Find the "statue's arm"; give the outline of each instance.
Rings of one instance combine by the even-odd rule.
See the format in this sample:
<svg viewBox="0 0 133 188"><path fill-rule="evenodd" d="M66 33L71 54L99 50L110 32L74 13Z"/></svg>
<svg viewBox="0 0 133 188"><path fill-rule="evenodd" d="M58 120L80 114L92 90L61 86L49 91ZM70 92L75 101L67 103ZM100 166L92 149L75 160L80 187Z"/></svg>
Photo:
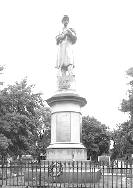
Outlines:
<svg viewBox="0 0 133 188"><path fill-rule="evenodd" d="M65 37L63 33L60 34L56 36L56 41L57 45L61 43L64 38Z"/></svg>
<svg viewBox="0 0 133 188"><path fill-rule="evenodd" d="M77 38L75 30L71 28L69 28L68 31L68 37L69 35L71 42L72 40L72 44L74 44L76 42Z"/></svg>

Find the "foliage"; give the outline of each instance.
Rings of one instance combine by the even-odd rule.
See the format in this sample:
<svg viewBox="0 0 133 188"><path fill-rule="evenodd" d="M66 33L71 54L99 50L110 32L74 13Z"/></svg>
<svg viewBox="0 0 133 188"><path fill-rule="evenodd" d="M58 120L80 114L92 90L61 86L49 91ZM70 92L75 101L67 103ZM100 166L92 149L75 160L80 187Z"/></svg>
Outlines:
<svg viewBox="0 0 133 188"><path fill-rule="evenodd" d="M122 103L121 104L121 109L119 109L123 112L128 112L130 116L131 119L129 120L132 120L133 112L133 68L129 68L131 69L128 69L126 73L127 73L127 77L128 75L131 79L129 82L128 98L129 99L123 99Z"/></svg>
<svg viewBox="0 0 133 188"><path fill-rule="evenodd" d="M124 156L125 153L126 155L127 143L128 145L127 141L128 127L128 122L126 122L118 126L116 130L114 130L112 134L112 138L114 142L114 147L112 151L111 160L115 160L116 158L120 158Z"/></svg>
<svg viewBox="0 0 133 188"><path fill-rule="evenodd" d="M3 74L2 70L3 71L4 70L4 66L0 65L0 74ZM0 81L0 85L3 85L3 83L4 82Z"/></svg>
<svg viewBox="0 0 133 188"><path fill-rule="evenodd" d="M109 151L110 139L110 135L108 130L106 126L107 125L102 124L93 117L85 116L87 117L83 117L82 122L82 139L83 143L87 149L87 155L92 157L92 159L97 160L97 156L102 155L104 153L108 153Z"/></svg>
<svg viewBox="0 0 133 188"><path fill-rule="evenodd" d="M50 113L50 111L46 106L45 102L42 98L40 93L38 93L34 94L32 91L34 87L34 85L28 85L27 83L27 79L23 79L20 83L16 82L14 85L10 85L6 88L1 91L0 96L0 134L1 132L0 139L0 148L1 148L0 152L3 156L3 154L16 155L21 155L26 153L33 154L35 150L37 140L39 135L42 128L48 129L50 119L46 118L47 117L47 113Z"/></svg>
<svg viewBox="0 0 133 188"><path fill-rule="evenodd" d="M50 143L51 137L51 112L49 108L45 108L45 110L43 112L43 122L45 126L44 126L43 130L40 129L37 139L35 151L35 154L38 159L40 159L41 154L45 155L46 153L46 149Z"/></svg>
<svg viewBox="0 0 133 188"><path fill-rule="evenodd" d="M128 97L127 99L123 99L122 101L120 110L125 113L125 112L129 114L129 121L123 123L116 128L118 129L113 131L112 137L114 141L114 149L113 149L111 158L114 159L116 159L118 157L123 157L131 154L132 152L133 154L133 148L132 135L131 137L133 130L133 68L129 68L126 72L130 79L129 84Z"/></svg>

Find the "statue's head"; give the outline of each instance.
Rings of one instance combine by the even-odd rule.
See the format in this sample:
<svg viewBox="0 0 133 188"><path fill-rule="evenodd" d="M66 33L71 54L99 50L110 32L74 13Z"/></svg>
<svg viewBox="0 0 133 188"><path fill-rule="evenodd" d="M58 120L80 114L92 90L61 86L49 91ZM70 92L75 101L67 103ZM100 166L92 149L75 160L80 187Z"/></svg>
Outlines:
<svg viewBox="0 0 133 188"><path fill-rule="evenodd" d="M67 26L69 22L69 18L68 15L64 15L63 19L62 20L62 24L63 22L64 26Z"/></svg>

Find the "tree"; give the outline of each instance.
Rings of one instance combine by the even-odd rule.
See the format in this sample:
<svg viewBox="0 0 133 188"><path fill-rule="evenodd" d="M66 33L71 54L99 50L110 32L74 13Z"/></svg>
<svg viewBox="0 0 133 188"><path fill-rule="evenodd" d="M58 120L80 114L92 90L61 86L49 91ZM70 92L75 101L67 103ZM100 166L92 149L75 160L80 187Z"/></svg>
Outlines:
<svg viewBox="0 0 133 188"><path fill-rule="evenodd" d="M129 121L125 122L117 126L117 129L113 131L112 136L112 138L114 142L114 148L112 149L111 160L115 160L115 159L124 157L128 152L129 146L130 146L129 137L128 139L129 135L128 135L130 127L129 126L129 122L127 122Z"/></svg>
<svg viewBox="0 0 133 188"><path fill-rule="evenodd" d="M130 117L130 122L132 125L133 121L133 68L130 68L126 71L127 75L128 76L129 76L131 80L129 82L128 98L129 99L123 99L121 105L121 109L119 109L123 112L125 112L129 113Z"/></svg>
<svg viewBox="0 0 133 188"><path fill-rule="evenodd" d="M4 66L0 65L0 74L4 74L1 72L4 70ZM0 85L3 85L3 83L4 82L0 81Z"/></svg>
<svg viewBox="0 0 133 188"><path fill-rule="evenodd" d="M129 68L126 72L127 74L130 78L128 94L128 98L127 99L123 99L122 101L120 110L125 113L128 113L129 115L129 120L123 123L118 126L117 130L114 130L113 134L112 135L114 142L114 148L112 152L112 159L116 159L118 157L123 157L129 155L131 155L133 152L133 147L132 136L131 136L133 133L133 68Z"/></svg>
<svg viewBox="0 0 133 188"><path fill-rule="evenodd" d="M40 160L41 153L42 154L46 156L45 153L46 155L46 149L50 143L51 139L51 112L49 108L45 108L44 110L43 108L41 112L43 113L43 124L44 126L40 129L39 130L37 136L36 145L34 149L33 148L34 154L34 156Z"/></svg>
<svg viewBox="0 0 133 188"><path fill-rule="evenodd" d="M110 139L110 135L108 129L106 125L102 124L93 117L85 116L87 117L83 117L82 122L82 141L85 146L87 149L87 155L92 157L92 159L97 160L97 158L98 156L103 154L104 153L108 153L109 151Z"/></svg>
<svg viewBox="0 0 133 188"><path fill-rule="evenodd" d="M16 82L14 85L10 85L6 88L1 91L0 96L0 118L1 116L0 125L0 140L3 140L3 142L0 142L0 148L3 148L0 152L3 156L4 153L12 155L20 155L28 153L33 154L37 143L40 132L40 131L43 127L46 131L47 130L49 125L50 119L46 118L48 112L50 115L50 111L45 102L42 98L40 93L35 93L34 95L33 91L34 85L28 85L27 83L27 79L23 79L20 83ZM5 145L3 144L1 143L5 143Z"/></svg>

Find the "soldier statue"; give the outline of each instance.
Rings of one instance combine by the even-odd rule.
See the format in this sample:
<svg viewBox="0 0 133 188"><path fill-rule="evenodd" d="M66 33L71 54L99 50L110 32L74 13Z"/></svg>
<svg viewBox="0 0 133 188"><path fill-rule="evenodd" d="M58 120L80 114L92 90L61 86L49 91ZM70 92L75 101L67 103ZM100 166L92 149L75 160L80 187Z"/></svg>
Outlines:
<svg viewBox="0 0 133 188"><path fill-rule="evenodd" d="M62 31L56 37L56 41L59 48L58 50L56 66L62 74L62 76L66 76L67 72L68 74L69 75L73 75L74 61L72 46L76 42L77 38L76 34L74 30L75 29L69 28L67 27L69 22L69 17L66 15L63 16L62 22L64 26Z"/></svg>

